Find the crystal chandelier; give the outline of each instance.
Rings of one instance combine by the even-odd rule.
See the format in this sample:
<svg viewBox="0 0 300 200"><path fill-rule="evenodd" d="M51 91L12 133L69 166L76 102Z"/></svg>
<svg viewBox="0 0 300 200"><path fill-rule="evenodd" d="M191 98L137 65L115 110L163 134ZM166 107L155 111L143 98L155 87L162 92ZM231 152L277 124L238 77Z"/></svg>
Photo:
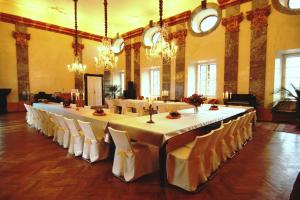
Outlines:
<svg viewBox="0 0 300 200"><path fill-rule="evenodd" d="M78 32L77 27L78 29L77 22L77 4L78 0L74 0L75 10L75 48L75 55L74 60L72 64L68 64L67 66L69 71L81 74L79 73L84 73L84 72L86 69L86 65L83 65L80 61L80 57L78 55Z"/></svg>
<svg viewBox="0 0 300 200"><path fill-rule="evenodd" d="M146 49L146 56L151 59L152 58L163 58L164 61L167 62L176 57L177 50L178 48L176 44L172 41L173 42L169 43L169 35L167 29L163 24L162 16L163 14L163 0L159 0L159 8L160 22L159 20L160 26L160 31L156 33L158 35L156 41L153 40L152 43L153 42L152 46L148 49Z"/></svg>
<svg viewBox="0 0 300 200"><path fill-rule="evenodd" d="M104 10L105 28L105 37L102 41L97 49L98 51L97 55L95 58L96 66L99 67L103 66L104 68L104 70L111 70L116 65L118 58L117 58L112 50L111 44L111 40L107 38L107 4L108 6L107 0L104 0Z"/></svg>

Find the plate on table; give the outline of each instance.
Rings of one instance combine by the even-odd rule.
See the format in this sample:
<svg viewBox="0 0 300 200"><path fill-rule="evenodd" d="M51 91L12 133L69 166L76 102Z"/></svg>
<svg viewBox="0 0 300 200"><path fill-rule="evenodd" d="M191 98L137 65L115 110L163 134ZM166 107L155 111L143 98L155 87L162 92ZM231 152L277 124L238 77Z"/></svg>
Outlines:
<svg viewBox="0 0 300 200"><path fill-rule="evenodd" d="M214 111L219 110L218 106L212 105L209 109L209 110Z"/></svg>
<svg viewBox="0 0 300 200"><path fill-rule="evenodd" d="M173 112L169 113L166 117L166 118L171 119L177 119L181 118L181 114L177 112Z"/></svg>
<svg viewBox="0 0 300 200"><path fill-rule="evenodd" d="M100 113L96 112L93 112L93 115L98 116L105 116L107 114L104 112Z"/></svg>

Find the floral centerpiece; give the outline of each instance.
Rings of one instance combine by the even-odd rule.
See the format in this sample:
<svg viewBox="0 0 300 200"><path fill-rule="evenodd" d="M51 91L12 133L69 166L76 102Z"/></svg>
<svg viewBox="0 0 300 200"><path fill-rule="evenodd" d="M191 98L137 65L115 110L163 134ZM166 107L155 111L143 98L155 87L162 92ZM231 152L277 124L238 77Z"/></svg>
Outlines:
<svg viewBox="0 0 300 200"><path fill-rule="evenodd" d="M207 98L202 95L194 94L192 96L185 98L183 98L183 102L187 103L194 106L195 108L195 112L198 112L198 107L202 105Z"/></svg>

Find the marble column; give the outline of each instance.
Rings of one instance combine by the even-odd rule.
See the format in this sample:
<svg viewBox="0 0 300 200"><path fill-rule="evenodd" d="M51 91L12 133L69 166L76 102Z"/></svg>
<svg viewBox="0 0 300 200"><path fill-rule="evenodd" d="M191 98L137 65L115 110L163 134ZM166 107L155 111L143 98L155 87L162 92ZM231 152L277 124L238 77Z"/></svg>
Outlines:
<svg viewBox="0 0 300 200"><path fill-rule="evenodd" d="M249 88L249 92L255 95L259 104L259 106L264 107L265 91L265 87L266 65L267 39L267 35L268 17L271 11L271 5L268 6L254 9L254 10L247 12L247 19L251 21L251 42L250 61L250 65Z"/></svg>
<svg viewBox="0 0 300 200"><path fill-rule="evenodd" d="M75 89L78 89L80 91L84 91L83 82L83 74L79 73L75 73L74 75L75 81ZM81 42L81 38L78 38L77 52L81 62L82 62L82 52L84 48L84 46ZM76 47L75 42L74 44L73 42L72 47L74 50L74 54L75 56Z"/></svg>
<svg viewBox="0 0 300 200"><path fill-rule="evenodd" d="M140 77L140 52L141 42L137 42L132 45L133 51L134 49L134 81L136 89L136 95L139 96L140 96L140 84L141 86Z"/></svg>
<svg viewBox="0 0 300 200"><path fill-rule="evenodd" d="M176 58L176 62L175 79L175 98L176 100L180 100L183 96L184 98L185 80L185 49L186 43L187 29L183 29L176 32L172 33L173 38L176 39L176 43L178 47Z"/></svg>
<svg viewBox="0 0 300 200"><path fill-rule="evenodd" d="M225 56L224 77L224 91L229 91L233 93L237 93L238 70L238 63L239 41L239 29L240 23L243 19L244 18L242 13L225 18L222 19L222 24L225 28Z"/></svg>
<svg viewBox="0 0 300 200"><path fill-rule="evenodd" d="M28 95L30 92L29 73L29 69L28 48L28 40L30 40L30 34L27 33L27 27L22 25L16 24L15 27L15 31L12 32L12 36L16 39L16 47L17 67L18 88L18 93L19 99L20 101L24 101L28 100Z"/></svg>
<svg viewBox="0 0 300 200"><path fill-rule="evenodd" d="M131 45L125 45L124 50L125 48L125 88L128 89L128 81L131 81Z"/></svg>

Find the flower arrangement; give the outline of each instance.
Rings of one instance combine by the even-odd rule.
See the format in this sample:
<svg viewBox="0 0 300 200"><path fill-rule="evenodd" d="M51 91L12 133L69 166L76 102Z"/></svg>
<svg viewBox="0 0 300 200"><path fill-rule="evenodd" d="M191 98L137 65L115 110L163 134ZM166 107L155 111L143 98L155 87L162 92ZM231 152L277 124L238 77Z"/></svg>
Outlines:
<svg viewBox="0 0 300 200"><path fill-rule="evenodd" d="M197 109L197 107L201 106L207 98L202 95L194 94L192 96L185 98L183 98L183 102L187 103L191 105L195 106L196 111Z"/></svg>

